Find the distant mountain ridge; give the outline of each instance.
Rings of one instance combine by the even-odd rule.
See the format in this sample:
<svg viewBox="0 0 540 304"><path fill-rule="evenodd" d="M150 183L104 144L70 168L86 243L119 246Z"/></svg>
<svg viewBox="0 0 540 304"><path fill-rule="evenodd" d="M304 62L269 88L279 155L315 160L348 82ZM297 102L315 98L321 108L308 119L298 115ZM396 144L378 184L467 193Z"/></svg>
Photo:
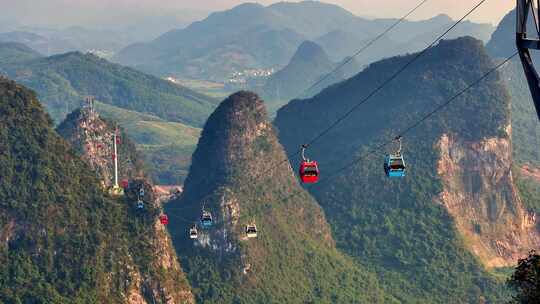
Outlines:
<svg viewBox="0 0 540 304"><path fill-rule="evenodd" d="M273 74L260 83L253 84L250 89L264 97L265 101L270 112L273 114L282 106L286 104L291 100L297 98L308 98L315 95L324 89L330 86L345 80L363 70L356 58L347 57L340 62L333 62L323 48L315 42L309 41L305 41L299 47L297 51L289 63L282 69Z"/></svg>
<svg viewBox="0 0 540 304"><path fill-rule="evenodd" d="M332 62L322 47L315 43L310 41L306 41L301 44L288 65L268 78L265 82L264 87L260 89L262 95L266 100L271 101L275 100L282 101L287 101L300 95L312 85L333 69L337 64ZM322 89L330 84L344 79L342 75L333 75L321 85L309 92L305 92L308 97Z"/></svg>
<svg viewBox="0 0 540 304"><path fill-rule="evenodd" d="M382 19L370 20L358 17L338 6L315 1L305 1L297 3L282 2L267 6L253 3L241 4L229 10L213 13L206 19L192 24L184 29L171 31L150 42L128 46L117 54L114 60L158 75L181 75L185 77L223 80L235 69L282 67L287 64L294 52L303 41L316 39L336 30L354 34L355 39L362 41L376 36L395 21L394 19ZM448 16L439 16L428 20L418 22L406 21L388 37L399 45L443 26L447 26L452 22ZM259 49L252 45L245 45L240 42L247 32L257 36L263 35L270 30L275 34L272 39L256 39L252 37L253 41L265 41L265 49ZM474 25L480 38L487 39L493 29L490 25ZM467 34L467 29L457 28L456 32L459 36ZM224 68L219 65L227 57L229 68ZM332 58L337 57L331 48L326 49ZM282 48L281 56L274 55L262 56L278 52ZM342 55L344 50L338 50Z"/></svg>
<svg viewBox="0 0 540 304"><path fill-rule="evenodd" d="M2 72L1 66L3 65L19 63L42 57L42 55L25 45L21 43L13 42L0 42L0 72Z"/></svg>

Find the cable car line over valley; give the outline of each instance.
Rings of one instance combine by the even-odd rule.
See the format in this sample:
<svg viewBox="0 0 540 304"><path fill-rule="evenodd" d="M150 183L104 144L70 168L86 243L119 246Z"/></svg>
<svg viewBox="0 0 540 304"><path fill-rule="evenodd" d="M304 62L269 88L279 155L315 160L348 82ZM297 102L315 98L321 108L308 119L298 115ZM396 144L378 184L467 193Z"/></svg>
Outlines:
<svg viewBox="0 0 540 304"><path fill-rule="evenodd" d="M363 156L372 154L379 155L381 150L387 146L393 144L397 141L400 146L394 155L402 155L401 139L407 134L427 120L448 106L453 102L498 70L519 54L516 52L511 55L464 88L444 102L440 104L431 111L427 113L418 120L404 129L396 136L389 140L382 143L375 148L356 158L342 167L332 172L319 181L320 182L330 180L340 173L350 169L355 164L362 160ZM302 194L306 190L302 189L284 197L273 204L268 204L259 211L259 213L272 209L276 203L286 202L294 196ZM212 225L216 229L230 222L222 221L218 221ZM237 221L254 216L252 214L233 219ZM402 167L403 171L402 175L397 174L395 177L404 177L405 166L404 162ZM189 221L175 215L173 216L186 223L193 223Z"/></svg>
<svg viewBox="0 0 540 304"><path fill-rule="evenodd" d="M370 100L374 96L406 70L410 66L426 54L431 48L468 17L485 3L488 0L481 0L464 15L460 19L455 22L427 46L388 78L363 99L342 115L336 120L306 143L302 145L300 149L295 152L288 154L286 158L281 161L278 161L270 164L266 170L262 170L254 179L257 180L261 177L278 168L285 163L289 163L290 160L300 154L319 140L346 119L361 106ZM423 5L425 3L420 1L420 4L407 15L409 15ZM320 168L317 166L318 171L317 176L321 175ZM202 180L195 185L199 185L204 181Z"/></svg>

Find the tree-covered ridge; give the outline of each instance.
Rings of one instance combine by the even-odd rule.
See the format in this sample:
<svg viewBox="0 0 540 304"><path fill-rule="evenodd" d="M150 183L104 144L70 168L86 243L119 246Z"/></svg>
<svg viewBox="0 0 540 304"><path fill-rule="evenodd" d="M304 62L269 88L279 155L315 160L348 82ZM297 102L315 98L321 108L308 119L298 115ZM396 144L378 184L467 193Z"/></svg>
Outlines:
<svg viewBox="0 0 540 304"><path fill-rule="evenodd" d="M324 215L314 200L299 186L290 169L284 166L282 170L270 170L265 165L285 159L285 154L278 142L268 118L262 101L253 93L239 92L226 99L210 117L206 124L193 157L192 165L180 200L168 204L168 212L173 220L171 227L177 249L199 302L210 303L387 303L393 299L382 294L374 275L353 263L350 259L337 251ZM199 238L195 242L187 237L187 230L200 218L202 206L213 213L215 224L214 228L204 229L199 226ZM247 240L244 229L246 225L254 221L258 228L258 238ZM293 199L284 199L292 193L297 193Z"/></svg>
<svg viewBox="0 0 540 304"><path fill-rule="evenodd" d="M25 45L20 43L10 42L0 42L0 65L16 63L22 62L34 59L41 57L41 55L35 51ZM0 73L2 70L0 67Z"/></svg>
<svg viewBox="0 0 540 304"><path fill-rule="evenodd" d="M123 199L115 200L105 196L94 173L53 129L51 120L37 100L34 93L11 81L1 77L0 83L0 231L2 238L0 242L0 302L7 303L125 303L128 297L140 297L148 301L164 301L168 294L163 287L184 295L176 297L179 302L191 302L188 282L176 271L167 271L155 263L154 225L157 219L158 210L150 205L145 213L138 212Z"/></svg>
<svg viewBox="0 0 540 304"><path fill-rule="evenodd" d="M0 67L8 76L35 90L48 109L54 119L59 120L78 107L85 96L93 96L101 102L140 112L153 114L166 120L180 122L200 127L215 106L215 101L211 98L170 82L143 73L133 69L114 64L90 54L85 54L74 52L14 64L5 64Z"/></svg>
<svg viewBox="0 0 540 304"><path fill-rule="evenodd" d="M476 258L464 248L464 241L455 229L453 220L438 198L444 186L438 174L440 155L439 142L444 133L464 143L479 142L487 138L509 139L504 129L509 125L509 98L499 76L493 75L463 95L448 107L407 134L404 139L404 156L409 169L404 180L389 180L382 169L384 155L397 149L392 145L376 150L380 143L388 141L481 76L494 66L481 42L471 38L461 38L456 40L442 42L404 72L349 117L311 146L309 151L312 158L320 162L323 176L343 167L354 159L359 160L327 182L312 188L312 192L324 209L330 222L339 248L354 256L359 263L373 267L379 273L382 288L405 303L498 302L505 298L501 283L484 270ZM307 142L349 110L412 58L415 54L384 60L373 64L355 77L325 90L311 99L294 101L280 110L275 122L280 132L280 140L290 153L296 151L299 143Z"/></svg>

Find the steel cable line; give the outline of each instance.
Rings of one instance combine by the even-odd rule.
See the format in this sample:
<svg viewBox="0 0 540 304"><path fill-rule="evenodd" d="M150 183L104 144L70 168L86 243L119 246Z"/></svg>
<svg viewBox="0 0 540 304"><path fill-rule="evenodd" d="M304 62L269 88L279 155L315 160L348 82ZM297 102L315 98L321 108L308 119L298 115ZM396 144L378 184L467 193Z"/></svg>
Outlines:
<svg viewBox="0 0 540 304"><path fill-rule="evenodd" d="M292 100L300 98L303 95L307 93L326 80L331 76L353 60L356 57L362 53L383 37L389 32L404 21L404 20L430 0L423 0L415 7L391 25L361 48L331 71L325 75L325 76L314 83L295 98Z"/></svg>
<svg viewBox="0 0 540 304"><path fill-rule="evenodd" d="M305 147L308 147L313 144L346 119L356 110L362 105L368 101L390 83L394 80L410 66L427 53L431 48L451 31L465 20L469 16L486 2L488 0L481 0L462 17L454 23L425 48L420 52L418 53L410 60L391 76L374 90L366 97L341 116L333 123L308 142ZM279 167L284 163L288 161L293 157L299 154L302 150L300 149L288 156L284 160L276 162L277 164L270 166L269 170L273 170ZM253 178L257 180L264 174L262 173L260 173ZM268 171L262 170L261 172L268 175ZM422 5L418 5L413 11L419 8ZM202 184L202 180L201 182L196 185Z"/></svg>
<svg viewBox="0 0 540 304"><path fill-rule="evenodd" d="M423 116L417 121L407 127L396 135L395 138L404 136L433 116L451 104L465 93L473 88L502 67L516 56L519 54L516 52L504 60L488 71L454 95L436 107L431 111ZM351 166L362 160L365 156L377 153L385 147L393 143L395 141L393 140L381 143L374 148L354 159L342 167L332 172L319 181L319 183L332 179L340 173L350 169ZM300 189L276 201L278 203L285 202L291 198L301 194L306 193L304 188ZM234 220L239 221L246 218L252 218L256 215L250 214L251 215L241 216ZM215 227L219 227L230 222L231 221L222 221L216 223ZM273 205L268 204L265 209L259 211L259 213L273 208Z"/></svg>
<svg viewBox="0 0 540 304"><path fill-rule="evenodd" d="M318 134L305 145L306 149L312 145L347 118L362 105L367 102L387 85L394 80L410 66L427 53L433 46L450 32L488 0L481 0L462 17L440 35L436 39L420 52L418 53L397 71L374 90L370 94L355 105L341 116L328 127ZM273 170L281 166L282 164L287 162L301 153L302 149L299 149L295 152L290 154L283 160L269 166L269 170ZM260 177L261 173L256 178ZM266 170L261 172L267 172Z"/></svg>
<svg viewBox="0 0 540 304"><path fill-rule="evenodd" d="M430 44L419 53L418 53L389 78L380 85L367 96L349 110L328 127L312 139L306 144L308 147L317 141L325 135L332 129L343 121L363 104L368 101L388 84L394 80L404 71L411 65L423 56L439 41L443 38L466 18L470 15L484 3L488 0L482 0L473 7L470 11L457 21L449 28L439 36Z"/></svg>
<svg viewBox="0 0 540 304"><path fill-rule="evenodd" d="M413 8L378 35L361 48L355 52L355 53L333 70L327 74L321 79L313 84L308 88L303 91L300 95L292 99L296 99L305 93L308 92L328 78L335 73L344 66L351 62L353 59L362 53L374 44L392 30L400 24L407 18L429 1L430 0L422 0ZM288 158L276 164L279 166L284 162L286 162L290 159ZM300 150L293 155L291 157L299 154L301 150ZM198 182L200 183L195 183L198 187L203 181ZM274 166L272 166L270 170L273 170ZM259 175L255 178L258 179Z"/></svg>

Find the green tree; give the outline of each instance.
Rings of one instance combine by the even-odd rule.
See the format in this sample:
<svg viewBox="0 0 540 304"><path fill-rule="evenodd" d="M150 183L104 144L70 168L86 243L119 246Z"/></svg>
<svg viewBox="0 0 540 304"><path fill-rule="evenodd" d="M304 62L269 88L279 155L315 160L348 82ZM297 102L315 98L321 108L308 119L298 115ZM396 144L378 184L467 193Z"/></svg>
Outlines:
<svg viewBox="0 0 540 304"><path fill-rule="evenodd" d="M535 304L540 303L540 255L533 251L532 251L527 258L520 259L514 273L508 282L509 286L515 290L516 292L511 303L520 303Z"/></svg>

